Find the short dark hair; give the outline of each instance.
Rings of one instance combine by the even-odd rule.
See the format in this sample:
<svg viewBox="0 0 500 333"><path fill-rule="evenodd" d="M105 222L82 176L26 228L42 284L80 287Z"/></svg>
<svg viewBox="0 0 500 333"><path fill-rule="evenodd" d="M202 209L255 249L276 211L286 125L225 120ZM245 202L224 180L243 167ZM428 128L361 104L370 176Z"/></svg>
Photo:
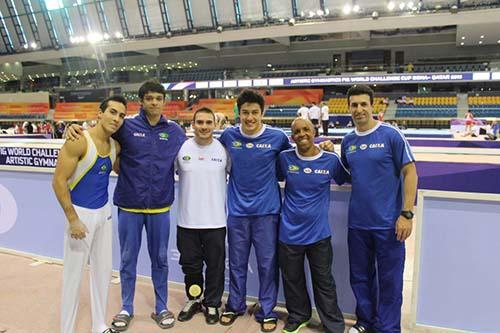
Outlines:
<svg viewBox="0 0 500 333"><path fill-rule="evenodd" d="M166 93L166 91L163 85L161 84L156 80L149 80L145 82L144 82L139 89L138 94L140 100L143 100L144 96L149 92L161 93L165 99Z"/></svg>
<svg viewBox="0 0 500 333"><path fill-rule="evenodd" d="M215 113L210 109L206 107L202 107L194 112L192 120L194 122L198 113L206 113L211 114L214 120L214 124L216 121Z"/></svg>
<svg viewBox="0 0 500 333"><path fill-rule="evenodd" d="M122 104L126 107L127 105L127 101L123 96L119 95L114 95L105 99L100 103L99 108L101 112L105 112L105 111L107 108L110 101L113 101L118 102Z"/></svg>
<svg viewBox="0 0 500 333"><path fill-rule="evenodd" d="M238 110L241 110L241 106L246 103L255 103L259 104L262 114L264 111L264 107L265 103L264 98L261 94L254 90L248 89L244 89L239 95L237 99L237 102Z"/></svg>
<svg viewBox="0 0 500 333"><path fill-rule="evenodd" d="M350 97L353 96L364 95L368 95L370 98L370 104L373 105L374 101L374 92L369 86L365 85L353 85L347 92L347 100L349 105L350 103Z"/></svg>

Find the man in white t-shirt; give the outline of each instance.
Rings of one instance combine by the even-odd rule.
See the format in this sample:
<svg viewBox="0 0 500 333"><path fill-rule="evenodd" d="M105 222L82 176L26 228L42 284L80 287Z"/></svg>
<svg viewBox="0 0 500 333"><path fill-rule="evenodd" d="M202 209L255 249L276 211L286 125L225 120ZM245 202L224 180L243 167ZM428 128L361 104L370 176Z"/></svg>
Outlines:
<svg viewBox="0 0 500 333"><path fill-rule="evenodd" d="M179 152L176 161L179 177L179 199L177 225L177 246L180 253L180 264L185 275L185 287L188 301L178 316L178 321L188 321L204 307L205 319L208 324L216 324L219 320L219 309L224 288L226 217L226 171L229 165L228 156L224 147L218 140L213 139L213 132L215 128L215 115L209 108L201 108L194 113L192 124L195 136L184 143ZM203 269L204 263L206 265L204 282ZM201 298L203 293L203 302Z"/></svg>
<svg viewBox="0 0 500 333"><path fill-rule="evenodd" d="M309 108L304 104L302 104L300 108L299 108L297 112L297 116L302 118L303 119L309 119Z"/></svg>
<svg viewBox="0 0 500 333"><path fill-rule="evenodd" d="M312 102L312 105L309 110L309 117L314 126L315 130L315 137L318 137L319 135L319 122L321 115L321 111L319 107L317 106L315 102Z"/></svg>
<svg viewBox="0 0 500 333"><path fill-rule="evenodd" d="M323 136L328 136L329 115L329 108L326 102L321 102L321 121L323 132Z"/></svg>

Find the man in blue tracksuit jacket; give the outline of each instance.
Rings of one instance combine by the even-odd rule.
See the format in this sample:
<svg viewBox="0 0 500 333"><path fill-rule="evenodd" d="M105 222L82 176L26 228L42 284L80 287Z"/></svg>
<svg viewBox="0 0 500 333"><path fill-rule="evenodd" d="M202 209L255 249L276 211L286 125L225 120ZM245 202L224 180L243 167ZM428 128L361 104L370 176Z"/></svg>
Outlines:
<svg viewBox="0 0 500 333"><path fill-rule="evenodd" d="M145 82L138 91L142 107L139 114L125 120L124 124L115 137L122 146L119 165L119 176L114 195L114 204L119 207L118 216L118 226L121 257L120 274L122 290L122 311L113 320L113 326L117 329L126 329L130 320L133 316L133 302L135 290L137 259L141 243L142 229L146 229L149 256L151 260L151 274L155 292L155 311L151 315L161 328L168 328L174 325L174 317L167 307L168 257L168 246L170 223L170 207L174 200L174 161L180 148L186 139L184 132L178 125L162 116L162 111L165 99L165 90L161 84L154 82Z"/></svg>
<svg viewBox="0 0 500 333"><path fill-rule="evenodd" d="M141 244L142 229L146 228L149 256L151 260L151 275L155 292L155 311L151 315L161 328L173 327L174 317L167 307L168 257L168 243L170 227L170 207L174 200L174 161L186 137L180 126L161 115L165 98L165 89L161 84L154 82L145 82L139 90L139 98L142 106L140 112L132 118L127 118L115 137L121 145L118 182L114 193L114 203L118 208L118 233L120 241L120 252L121 256L120 275L122 290L122 311L113 318L113 326L117 329L126 329L134 311L133 305L135 288L137 258Z"/></svg>
<svg viewBox="0 0 500 333"><path fill-rule="evenodd" d="M137 260L142 238L142 229L146 228L148 250L151 261L151 274L155 292L155 311L150 315L161 328L168 328L173 326L175 318L167 308L168 258L168 247L170 224L170 207L174 200L174 161L186 137L182 129L174 122L166 119L162 114L166 91L159 82L147 81L139 89L141 109L137 115L125 119L122 128L113 136L122 146L119 158L119 170L115 170L119 175L114 195L114 204L119 207L118 214L118 227L121 257L120 274L122 294L122 311L113 318L112 327L119 331L126 331L134 313L133 304L135 289ZM68 135L71 139L78 130L74 128Z"/></svg>

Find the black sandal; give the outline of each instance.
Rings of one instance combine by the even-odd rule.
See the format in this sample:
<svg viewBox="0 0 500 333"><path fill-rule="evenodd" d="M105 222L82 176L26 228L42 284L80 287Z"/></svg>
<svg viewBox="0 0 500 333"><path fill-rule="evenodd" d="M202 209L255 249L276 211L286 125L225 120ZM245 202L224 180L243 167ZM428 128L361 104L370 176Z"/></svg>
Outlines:
<svg viewBox="0 0 500 333"><path fill-rule="evenodd" d="M266 318L261 321L260 322L261 332L263 332L267 333L275 331L277 327L277 318L272 317L270 318ZM265 324L272 325L270 328L265 328Z"/></svg>
<svg viewBox="0 0 500 333"><path fill-rule="evenodd" d="M175 318L172 312L168 311L169 310L164 310L159 314L151 313L151 317L157 324L160 328L165 329L171 328L174 326L175 322ZM172 322L166 324L162 322L169 320L167 319L172 319Z"/></svg>
<svg viewBox="0 0 500 333"><path fill-rule="evenodd" d="M117 331L122 332L127 330L131 321L133 317L133 315L131 315L119 313L113 317L112 322L111 324L113 329ZM116 325L118 324L124 324L122 325Z"/></svg>
<svg viewBox="0 0 500 333"><path fill-rule="evenodd" d="M225 326L229 326L233 324L237 317L241 316L241 314L230 311L224 311L221 315L219 321L221 325ZM223 318L228 319L230 319L227 321L223 321Z"/></svg>

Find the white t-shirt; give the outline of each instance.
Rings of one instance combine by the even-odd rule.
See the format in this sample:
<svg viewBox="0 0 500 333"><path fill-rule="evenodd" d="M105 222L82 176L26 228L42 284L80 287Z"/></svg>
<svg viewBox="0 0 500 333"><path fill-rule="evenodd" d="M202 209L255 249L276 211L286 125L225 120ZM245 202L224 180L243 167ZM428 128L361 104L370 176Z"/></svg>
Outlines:
<svg viewBox="0 0 500 333"><path fill-rule="evenodd" d="M307 106L303 106L298 109L297 114L299 116L303 119L309 119L309 108L305 107Z"/></svg>
<svg viewBox="0 0 500 333"><path fill-rule="evenodd" d="M195 229L209 229L226 227L226 209L227 169L229 166L228 156L224 147L218 140L214 139L212 143L206 146L201 146L196 143L193 137L183 144L177 156L176 163L179 175L179 184L177 225L181 227Z"/></svg>
<svg viewBox="0 0 500 333"><path fill-rule="evenodd" d="M309 109L310 119L315 119L319 120L320 118L320 113L321 111L319 107L315 105L314 105Z"/></svg>
<svg viewBox="0 0 500 333"><path fill-rule="evenodd" d="M330 120L329 119L329 107L326 105L325 105L321 107L321 120L324 121Z"/></svg>

